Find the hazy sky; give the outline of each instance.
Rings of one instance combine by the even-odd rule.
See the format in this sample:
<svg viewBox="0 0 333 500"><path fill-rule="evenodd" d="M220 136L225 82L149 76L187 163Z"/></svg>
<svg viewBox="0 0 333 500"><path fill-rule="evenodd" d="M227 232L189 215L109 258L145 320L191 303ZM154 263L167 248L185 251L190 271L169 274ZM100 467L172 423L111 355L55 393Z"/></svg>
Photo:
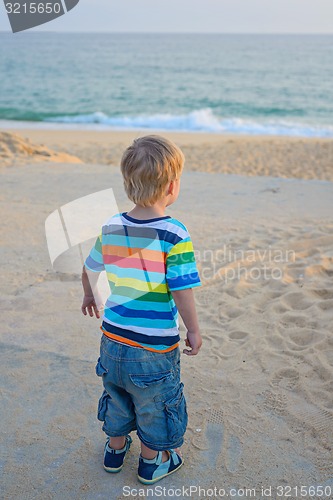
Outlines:
<svg viewBox="0 0 333 500"><path fill-rule="evenodd" d="M108 32L202 32L231 33L333 33L333 0L117 0L80 0L79 4L71 11L64 16L33 30L37 31L85 31ZM2 0L0 0L0 30L10 30L10 26L5 12Z"/></svg>

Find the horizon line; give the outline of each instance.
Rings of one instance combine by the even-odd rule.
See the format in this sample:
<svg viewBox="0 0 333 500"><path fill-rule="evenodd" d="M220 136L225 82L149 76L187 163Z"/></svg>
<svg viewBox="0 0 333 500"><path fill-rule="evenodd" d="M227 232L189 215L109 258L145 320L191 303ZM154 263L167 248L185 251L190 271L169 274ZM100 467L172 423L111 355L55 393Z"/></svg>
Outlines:
<svg viewBox="0 0 333 500"><path fill-rule="evenodd" d="M14 33L10 30L0 30L0 34L5 34L7 33L15 35L21 33L37 34L44 33L55 33L63 34L61 33L72 34L112 34L127 35L131 34L140 35L150 35L148 34L157 35L253 35L276 36L274 35L283 36L301 36L305 35L310 36L332 36L333 32L329 33L330 32L302 32L298 33L292 32L271 32L267 33L263 32L209 32L183 31L185 32L177 31L170 32L166 31L78 31L56 30L37 30L29 29Z"/></svg>

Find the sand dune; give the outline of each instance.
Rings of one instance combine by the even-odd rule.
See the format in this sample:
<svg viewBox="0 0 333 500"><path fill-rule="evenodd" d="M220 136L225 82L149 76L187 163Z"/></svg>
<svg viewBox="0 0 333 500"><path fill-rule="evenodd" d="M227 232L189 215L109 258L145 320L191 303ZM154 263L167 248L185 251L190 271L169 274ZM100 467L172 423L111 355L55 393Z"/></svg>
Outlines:
<svg viewBox="0 0 333 500"><path fill-rule="evenodd" d="M31 143L28 139L24 139L19 135L0 131L0 166L24 164L27 162L35 162L48 161L62 163L81 163L80 159L68 153L53 151L43 145L36 145Z"/></svg>

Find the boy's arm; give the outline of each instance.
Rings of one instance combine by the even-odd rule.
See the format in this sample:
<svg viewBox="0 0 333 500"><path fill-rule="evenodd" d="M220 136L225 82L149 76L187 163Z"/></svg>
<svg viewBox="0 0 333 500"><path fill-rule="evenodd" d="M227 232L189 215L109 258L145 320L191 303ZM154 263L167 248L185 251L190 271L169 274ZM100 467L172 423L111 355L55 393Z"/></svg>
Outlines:
<svg viewBox="0 0 333 500"><path fill-rule="evenodd" d="M196 355L199 351L202 344L202 340L199 329L199 325L196 311L193 290L192 288L189 288L181 290L175 290L171 292L179 313L181 316L187 329L187 337L185 341L187 347L191 347L191 350L185 349L183 351L184 354L191 355Z"/></svg>
<svg viewBox="0 0 333 500"><path fill-rule="evenodd" d="M100 273L98 272L93 272L89 270L83 265L82 274L82 284L84 291L84 296L82 305L81 310L84 315L87 315L87 311L92 318L95 312L96 318L100 318L99 310L103 304L97 288L97 284Z"/></svg>

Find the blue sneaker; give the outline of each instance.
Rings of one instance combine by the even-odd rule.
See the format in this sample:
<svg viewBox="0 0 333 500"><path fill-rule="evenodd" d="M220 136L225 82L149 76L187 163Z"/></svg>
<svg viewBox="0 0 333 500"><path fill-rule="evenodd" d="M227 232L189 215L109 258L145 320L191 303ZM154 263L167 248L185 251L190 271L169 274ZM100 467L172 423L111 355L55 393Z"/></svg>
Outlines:
<svg viewBox="0 0 333 500"><path fill-rule="evenodd" d="M132 439L128 434L125 438L125 444L123 448L119 450L114 449L109 447L109 437L107 440L104 451L104 468L107 472L116 473L121 471L126 454L130 448L132 441Z"/></svg>
<svg viewBox="0 0 333 500"><path fill-rule="evenodd" d="M144 484L152 484L156 482L170 474L177 471L182 465L183 461L180 455L172 449L166 450L169 455L169 460L162 462L162 453L160 450L157 455L154 459L149 460L144 458L140 455L139 461L138 476L139 481Z"/></svg>

